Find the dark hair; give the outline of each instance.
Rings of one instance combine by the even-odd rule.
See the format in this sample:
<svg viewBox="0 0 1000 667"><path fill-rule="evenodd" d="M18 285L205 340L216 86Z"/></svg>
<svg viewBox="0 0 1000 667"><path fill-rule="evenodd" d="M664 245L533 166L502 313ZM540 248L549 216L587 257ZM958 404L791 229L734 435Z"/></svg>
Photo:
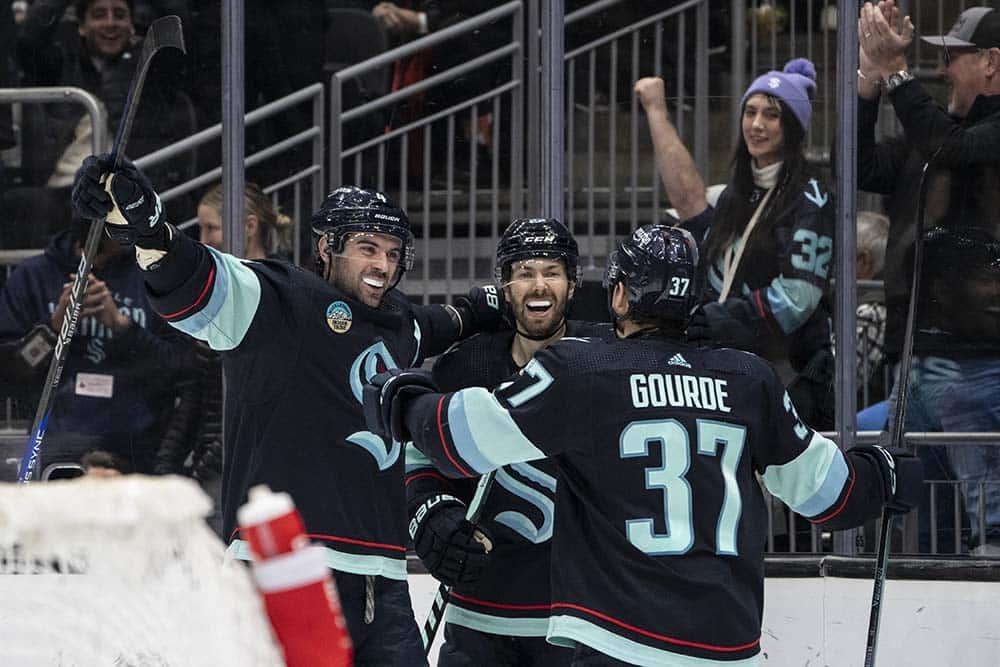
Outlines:
<svg viewBox="0 0 1000 667"><path fill-rule="evenodd" d="M80 461L81 466L86 470L93 468L103 468L124 471L124 467L117 457L111 453L104 450L93 450L84 454Z"/></svg>
<svg viewBox="0 0 1000 667"><path fill-rule="evenodd" d="M97 0L76 0L75 5L75 11L78 22L82 23L85 15L90 6ZM135 11L134 0L123 0L128 6L134 20Z"/></svg>
<svg viewBox="0 0 1000 667"><path fill-rule="evenodd" d="M757 207L749 201L754 187L752 159L741 131L732 158L730 180L715 216L707 239L704 264L708 266L715 264L734 240L741 235ZM758 223L758 229L763 230L776 220L795 203L811 172L804 153L805 131L788 106L775 97L767 95L769 101L778 105L781 111L780 121L783 132L782 159L783 163L775 190ZM752 236L749 244L755 244L754 239L764 239L765 235L757 233Z"/></svg>

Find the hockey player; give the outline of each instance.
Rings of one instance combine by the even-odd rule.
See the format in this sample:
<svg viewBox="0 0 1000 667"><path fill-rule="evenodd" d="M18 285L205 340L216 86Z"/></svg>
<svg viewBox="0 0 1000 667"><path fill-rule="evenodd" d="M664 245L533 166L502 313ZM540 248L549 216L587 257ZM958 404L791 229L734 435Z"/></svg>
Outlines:
<svg viewBox="0 0 1000 667"><path fill-rule="evenodd" d="M502 465L553 457L560 469L552 552L552 597L548 641L574 647L573 665L758 665L763 598L763 559L767 514L755 473L761 475L769 491L827 531L856 526L877 515L884 504L903 513L914 506L923 474L916 458L869 445L845 452L801 422L772 366L752 354L729 349L703 350L681 342L694 296L697 253L692 235L680 229L646 225L623 242L609 259L605 282L620 341L565 339L539 352L514 380L492 393L476 387L449 394L436 394L430 377L416 369L378 375L366 390L366 414L372 431L410 439L446 473L456 477L477 475Z"/></svg>
<svg viewBox="0 0 1000 667"><path fill-rule="evenodd" d="M557 478L555 462L547 460L502 467L486 499L477 528L486 535L493 548L487 553L482 542L472 538L473 528L465 519L466 505L473 496L474 483L444 478L418 450L410 448L407 457L407 495L415 548L430 573L452 588L448 603L443 645L438 656L438 667L476 664L553 667L570 664L571 651L547 644L549 589L549 559ZM534 353L565 336L612 336L612 327L565 319L581 276L577 243L567 228L556 219L521 219L513 221L498 242L495 270L496 284L503 290L512 329L478 334L458 344L437 360L433 369L434 380L444 392L472 386L494 388L526 365Z"/></svg>
<svg viewBox="0 0 1000 667"><path fill-rule="evenodd" d="M414 306L393 289L412 262L414 250L407 216L381 193L346 186L331 193L312 217L316 274L278 261L243 261L192 240L162 219L160 201L146 177L128 162L109 176L109 159L89 157L78 174L72 201L84 218L107 218L113 236L134 238L137 261L144 273L151 304L171 325L221 351L227 386L223 478L223 528L237 557L248 558L245 542L237 538L235 514L252 486L263 483L294 497L311 539L322 545L341 597L359 665L417 665L425 662L406 583L406 522L401 443L385 443L365 427L362 410L362 385L373 375L389 368L420 363L491 319L499 321L497 290L476 288L455 306Z"/></svg>

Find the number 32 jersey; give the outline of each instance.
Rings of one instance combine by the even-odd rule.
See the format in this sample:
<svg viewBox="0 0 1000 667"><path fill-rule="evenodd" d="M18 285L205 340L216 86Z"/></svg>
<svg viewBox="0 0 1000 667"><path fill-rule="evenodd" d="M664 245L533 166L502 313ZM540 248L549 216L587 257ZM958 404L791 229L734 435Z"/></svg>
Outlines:
<svg viewBox="0 0 1000 667"><path fill-rule="evenodd" d="M407 406L406 420L415 443L442 471L453 476L475 476L508 463L553 457L559 469L552 548L552 599L548 641L571 646L578 642L620 660L639 665L757 665L763 601L763 557L768 517L757 474L770 492L804 516L833 530L856 525L878 514L882 503L880 474L869 460L843 452L801 422L772 367L755 356L732 350L703 350L649 334L620 341L564 340L538 353L513 381L492 392L479 388L420 396Z"/></svg>

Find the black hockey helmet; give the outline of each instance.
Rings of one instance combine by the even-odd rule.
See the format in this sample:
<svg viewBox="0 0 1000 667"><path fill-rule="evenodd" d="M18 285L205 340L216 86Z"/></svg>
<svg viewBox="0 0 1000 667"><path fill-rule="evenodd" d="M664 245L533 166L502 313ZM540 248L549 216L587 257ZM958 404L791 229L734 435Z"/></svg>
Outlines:
<svg viewBox="0 0 1000 667"><path fill-rule="evenodd" d="M396 279L397 283L404 272L412 267L414 259L414 240L406 213L390 201L383 193L354 186L343 186L330 193L310 219L311 230L316 237L326 236L328 245L328 252L333 254L342 252L348 235L352 233L378 233L397 237L401 243L401 258Z"/></svg>
<svg viewBox="0 0 1000 667"><path fill-rule="evenodd" d="M608 292L609 303L614 288L620 281L625 283L630 307L629 314L645 318L686 322L693 308L697 304L699 291L697 282L698 252L697 245L691 233L679 227L650 224L639 228L619 244L618 248L610 254L602 285Z"/></svg>
<svg viewBox="0 0 1000 667"><path fill-rule="evenodd" d="M557 259L564 263L569 281L579 287L582 283L582 272L579 266L579 254L577 242L565 225L555 218L523 218L514 220L506 229L498 243L494 273L497 285L501 287L509 280L511 264L516 261L539 257Z"/></svg>

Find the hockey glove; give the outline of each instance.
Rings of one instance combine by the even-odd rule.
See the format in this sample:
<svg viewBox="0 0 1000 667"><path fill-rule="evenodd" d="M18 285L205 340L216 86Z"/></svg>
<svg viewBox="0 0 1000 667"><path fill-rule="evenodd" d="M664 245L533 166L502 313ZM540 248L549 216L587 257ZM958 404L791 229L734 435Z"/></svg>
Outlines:
<svg viewBox="0 0 1000 667"><path fill-rule="evenodd" d="M430 372L419 369L392 369L374 376L363 390L364 413L369 430L387 441L395 440L401 442L412 440L403 420L406 402L411 398L426 393L433 393L439 391Z"/></svg>
<svg viewBox="0 0 1000 667"><path fill-rule="evenodd" d="M484 530L475 526L466 519L466 505L456 498L446 494L433 495L420 504L412 514L409 530L414 545L414 549L429 572L442 583L449 586L460 584L468 585L477 582L488 565L492 548L492 539Z"/></svg>
<svg viewBox="0 0 1000 667"><path fill-rule="evenodd" d="M752 322L760 319L752 310L752 305L741 299L728 299L725 303L709 302L698 308L692 316L687 329L688 338L692 343L707 347L725 347L748 351L760 350L759 330Z"/></svg>
<svg viewBox="0 0 1000 667"><path fill-rule="evenodd" d="M883 501L887 510L896 514L905 514L915 508L921 498L924 475L923 464L919 458L899 448L886 448L876 445L863 445L852 448L850 451L874 461L881 473Z"/></svg>
<svg viewBox="0 0 1000 667"><path fill-rule="evenodd" d="M461 331L459 337L464 338L481 331L495 331L501 328L506 308L503 292L493 284L472 287L467 296L457 297L452 307L459 314L461 321Z"/></svg>
<svg viewBox="0 0 1000 667"><path fill-rule="evenodd" d="M106 154L99 157L91 156L84 161L76 176L72 194L72 203L77 214L87 219L106 219L109 236L124 245L134 244L137 248L148 251L165 251L170 237L168 227L162 219L162 206L159 198L146 176L124 157L117 172L109 173L113 164L110 155Z"/></svg>

